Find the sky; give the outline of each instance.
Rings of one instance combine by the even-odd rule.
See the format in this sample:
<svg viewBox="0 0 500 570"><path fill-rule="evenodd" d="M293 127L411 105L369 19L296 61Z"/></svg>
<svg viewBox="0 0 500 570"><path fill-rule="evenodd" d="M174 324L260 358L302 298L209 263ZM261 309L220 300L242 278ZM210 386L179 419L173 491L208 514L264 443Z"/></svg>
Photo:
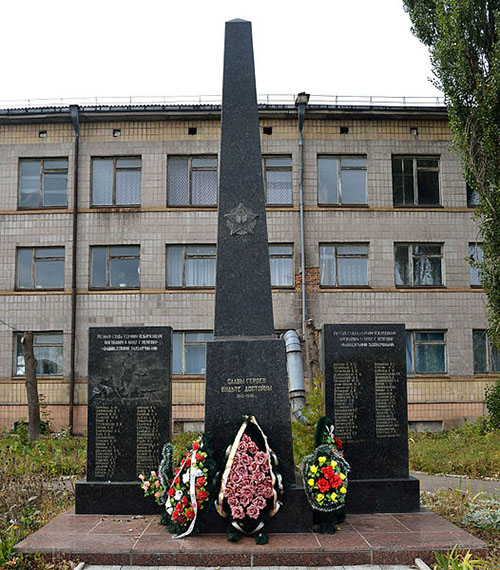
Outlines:
<svg viewBox="0 0 500 570"><path fill-rule="evenodd" d="M432 75L427 48L412 35L409 17L403 10L402 0L310 0L306 2L275 0L119 0L8 0L2 3L0 102L59 98L221 95L222 81L224 23L236 17L252 21L257 87L258 94L294 94L304 91L315 95L394 96L435 97L441 95L429 80Z"/></svg>

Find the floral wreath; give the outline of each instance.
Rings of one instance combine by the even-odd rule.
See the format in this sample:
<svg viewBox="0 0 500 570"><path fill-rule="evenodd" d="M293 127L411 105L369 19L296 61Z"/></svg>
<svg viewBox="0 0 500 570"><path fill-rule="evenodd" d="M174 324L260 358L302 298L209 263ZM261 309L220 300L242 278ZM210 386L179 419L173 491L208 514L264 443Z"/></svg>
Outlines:
<svg viewBox="0 0 500 570"><path fill-rule="evenodd" d="M225 464L216 501L216 510L222 517L230 519L230 524L237 530L244 534L254 534L261 530L265 523L265 519L274 516L278 511L281 505L280 498L283 492L283 488L281 475L276 472L277 458L270 447L266 436L260 427L254 416L246 416L233 442L228 448L225 459Z"/></svg>
<svg viewBox="0 0 500 570"><path fill-rule="evenodd" d="M306 495L307 499L313 509L326 512L330 512L340 508L344 505L348 484L347 475L350 469L349 465L342 455L332 445L326 444L322 444L315 449L312 455L307 456L304 460L302 473Z"/></svg>

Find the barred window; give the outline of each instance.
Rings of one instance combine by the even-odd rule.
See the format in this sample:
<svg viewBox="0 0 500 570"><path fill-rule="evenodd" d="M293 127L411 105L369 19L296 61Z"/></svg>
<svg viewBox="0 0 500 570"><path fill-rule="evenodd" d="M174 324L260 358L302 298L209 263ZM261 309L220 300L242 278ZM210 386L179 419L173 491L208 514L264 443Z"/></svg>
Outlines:
<svg viewBox="0 0 500 570"><path fill-rule="evenodd" d="M169 206L191 206L216 205L217 201L217 157L207 156L190 156L186 157L168 157L168 183L167 202Z"/></svg>
<svg viewBox="0 0 500 570"><path fill-rule="evenodd" d="M406 351L407 373L412 374L446 373L446 336L444 331L407 331L406 336Z"/></svg>
<svg viewBox="0 0 500 570"><path fill-rule="evenodd" d="M320 285L324 286L339 287L364 286L368 286L368 244L320 244Z"/></svg>
<svg viewBox="0 0 500 570"><path fill-rule="evenodd" d="M95 246L91 247L91 288L105 288L114 289L122 288L126 289L139 288L140 264L140 247L135 245L129 245L125 246Z"/></svg>
<svg viewBox="0 0 500 570"><path fill-rule="evenodd" d="M42 376L48 375L61 376L63 372L63 334L60 330L56 332L35 332L33 335L33 348L36 361L37 359L36 374ZM25 376L25 365L22 345L21 341L23 337L23 333L16 333L16 346L14 372L14 376Z"/></svg>
<svg viewBox="0 0 500 570"><path fill-rule="evenodd" d="M420 244L395 244L395 280L396 286L443 286L442 263L442 244L437 244L424 243Z"/></svg>
<svg viewBox="0 0 500 570"><path fill-rule="evenodd" d="M362 156L318 156L318 205L348 205L367 204L366 181L366 157Z"/></svg>
<svg viewBox="0 0 500 570"><path fill-rule="evenodd" d="M215 245L169 245L167 248L167 287L215 287L216 258L216 249Z"/></svg>
<svg viewBox="0 0 500 570"><path fill-rule="evenodd" d="M19 208L67 207L67 194L68 158L45 158L43 159L21 159L19 165Z"/></svg>
<svg viewBox="0 0 500 570"><path fill-rule="evenodd" d="M16 289L62 289L64 286L64 258L65 252L64 247L35 247L31 248L17 248L17 261L16 284Z"/></svg>
<svg viewBox="0 0 500 570"><path fill-rule="evenodd" d="M431 157L393 156L392 161L393 191L393 202L395 206L414 205L440 205L439 174L439 157Z"/></svg>
<svg viewBox="0 0 500 570"><path fill-rule="evenodd" d="M205 374L206 370L206 346L207 342L213 339L213 332L204 331L202 332L173 332L173 348L172 352L173 358L173 364L172 373L185 375L196 374Z"/></svg>
<svg viewBox="0 0 500 570"><path fill-rule="evenodd" d="M141 157L116 157L110 158L92 158L92 206L136 206L141 204Z"/></svg>
<svg viewBox="0 0 500 570"><path fill-rule="evenodd" d="M266 190L266 199L268 205L292 205L292 160L291 156L263 156L264 174L264 182Z"/></svg>

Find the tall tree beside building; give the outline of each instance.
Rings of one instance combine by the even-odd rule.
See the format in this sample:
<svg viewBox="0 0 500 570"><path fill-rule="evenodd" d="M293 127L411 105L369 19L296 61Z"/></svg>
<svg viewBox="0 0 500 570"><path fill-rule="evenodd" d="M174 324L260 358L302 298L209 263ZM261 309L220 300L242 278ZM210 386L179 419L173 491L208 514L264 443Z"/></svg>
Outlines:
<svg viewBox="0 0 500 570"><path fill-rule="evenodd" d="M34 441L40 440L40 410L36 371L37 362L34 355L33 342L33 332L27 331L23 334L22 343L25 367L25 382L27 395L28 413L28 436Z"/></svg>
<svg viewBox="0 0 500 570"><path fill-rule="evenodd" d="M413 33L429 48L435 84L444 94L454 139L454 145L462 160L466 181L477 194L479 203L478 207L483 253L483 260L480 267L482 284L488 300L488 316L492 341L500 348L500 45L499 41L500 21L500 0L403 0L405 9L410 15Z"/></svg>

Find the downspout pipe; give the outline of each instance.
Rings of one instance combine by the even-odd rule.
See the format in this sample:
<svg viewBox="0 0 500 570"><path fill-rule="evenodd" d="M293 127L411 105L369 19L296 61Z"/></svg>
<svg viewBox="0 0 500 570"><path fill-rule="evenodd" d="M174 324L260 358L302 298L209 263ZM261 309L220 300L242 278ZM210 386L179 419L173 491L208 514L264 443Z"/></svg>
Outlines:
<svg viewBox="0 0 500 570"><path fill-rule="evenodd" d="M70 105L70 111L71 121L75 131L73 181L73 204L72 227L72 267L71 290L71 302L70 361L69 392L69 413L68 422L70 434L73 434L74 428L74 407L75 385L76 342L76 314L77 292L77 263L78 229L78 204L79 160L80 127L79 116L79 109L78 105Z"/></svg>
<svg viewBox="0 0 500 570"><path fill-rule="evenodd" d="M289 395L292 414L300 423L307 423L307 420L303 414L303 411L306 406L304 376L300 338L295 330L289 330L283 336L285 343L287 363L287 369L289 381Z"/></svg>
<svg viewBox="0 0 500 570"><path fill-rule="evenodd" d="M305 112L309 99L310 95L304 92L297 94L295 103L298 114L298 121L299 141L298 145L299 173L299 201L300 223L301 269L301 286L302 292L301 296L302 340L305 340L306 304L306 277L305 273L306 269L305 252L304 223L304 203L303 180L304 161L303 154L303 125L305 117Z"/></svg>

